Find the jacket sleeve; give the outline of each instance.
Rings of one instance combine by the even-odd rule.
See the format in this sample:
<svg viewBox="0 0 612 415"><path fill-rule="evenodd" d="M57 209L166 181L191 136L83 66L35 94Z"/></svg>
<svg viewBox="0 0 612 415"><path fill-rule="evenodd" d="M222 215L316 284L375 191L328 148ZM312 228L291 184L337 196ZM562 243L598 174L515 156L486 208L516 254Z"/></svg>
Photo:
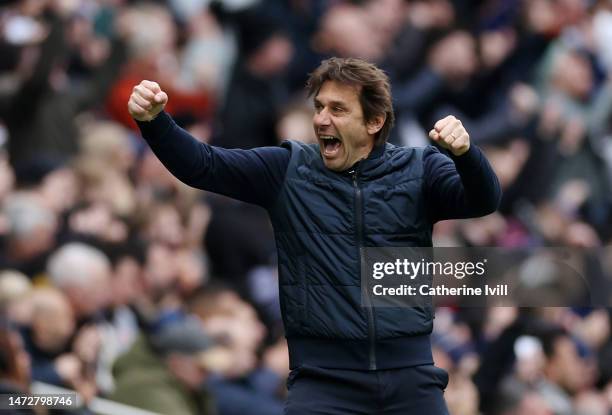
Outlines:
<svg viewBox="0 0 612 415"><path fill-rule="evenodd" d="M442 154L434 147L430 146L425 149L423 154L424 170L424 194L431 223L447 219L458 219L478 217L492 213L499 207L502 193L498 179L486 158L478 147L472 143L468 152L460 156L451 158Z"/></svg>
<svg viewBox="0 0 612 415"><path fill-rule="evenodd" d="M235 149L226 149L209 145L199 141L177 125L167 113L161 112L152 122L137 122L142 134L156 156L172 174L187 185L265 207L269 207L276 199L282 185L290 157L290 150L280 147L262 147L249 150Z"/></svg>

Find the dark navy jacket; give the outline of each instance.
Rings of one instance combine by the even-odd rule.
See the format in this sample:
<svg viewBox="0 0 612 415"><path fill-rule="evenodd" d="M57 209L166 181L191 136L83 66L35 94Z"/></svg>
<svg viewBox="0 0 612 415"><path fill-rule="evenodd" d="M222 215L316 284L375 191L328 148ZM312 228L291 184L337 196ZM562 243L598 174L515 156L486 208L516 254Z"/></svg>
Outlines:
<svg viewBox="0 0 612 415"><path fill-rule="evenodd" d="M150 123L139 123L143 135L157 156L176 177L190 185L263 206L268 210L275 232L278 255L281 303L292 368L305 365L333 368L370 370L395 368L432 363L429 339L433 322L433 311L427 308L365 308L361 306L360 248L383 246L431 246L432 224L441 219L474 217L491 213L497 208L501 194L498 181L480 150L473 144L467 153L452 160L431 147L422 149L398 147L388 144L374 148L368 158L357 163L346 172L334 172L324 166L317 146L285 141L281 147L267 147L250 150L228 150L200 143L174 124L170 117L163 113Z"/></svg>

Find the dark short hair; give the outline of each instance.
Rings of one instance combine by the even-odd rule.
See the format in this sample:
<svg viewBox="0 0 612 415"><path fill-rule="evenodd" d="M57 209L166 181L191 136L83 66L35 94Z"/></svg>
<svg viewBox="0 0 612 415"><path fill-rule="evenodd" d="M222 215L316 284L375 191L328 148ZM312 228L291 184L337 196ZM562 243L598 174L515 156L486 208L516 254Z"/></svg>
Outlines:
<svg viewBox="0 0 612 415"><path fill-rule="evenodd" d="M354 58L341 58L333 57L322 62L320 66L310 74L306 86L309 97L315 96L326 81L334 81L359 87L359 98L366 123L373 120L377 116L385 115L385 123L381 129L376 135L376 145L380 144L386 141L393 126L395 119L392 102L390 82L388 76L383 71L373 64L363 60Z"/></svg>

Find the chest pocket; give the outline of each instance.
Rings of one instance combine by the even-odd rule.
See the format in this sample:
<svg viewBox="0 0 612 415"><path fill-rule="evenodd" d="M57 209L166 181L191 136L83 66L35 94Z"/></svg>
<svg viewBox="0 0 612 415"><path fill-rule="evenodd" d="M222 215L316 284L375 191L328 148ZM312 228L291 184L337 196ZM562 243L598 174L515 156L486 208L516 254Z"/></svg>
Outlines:
<svg viewBox="0 0 612 415"><path fill-rule="evenodd" d="M393 235L397 236L415 234L423 231L425 226L425 210L422 192L422 178L416 178L394 185L387 186L374 184L370 186L366 186L364 190L364 210L366 230L367 234Z"/></svg>
<svg viewBox="0 0 612 415"><path fill-rule="evenodd" d="M286 192L287 208L292 228L298 231L307 233L335 235L340 234L351 234L355 231L352 226L352 221L354 217L354 193L352 188L340 180L330 180L325 177L317 177L307 172L302 177L289 179L286 184Z"/></svg>

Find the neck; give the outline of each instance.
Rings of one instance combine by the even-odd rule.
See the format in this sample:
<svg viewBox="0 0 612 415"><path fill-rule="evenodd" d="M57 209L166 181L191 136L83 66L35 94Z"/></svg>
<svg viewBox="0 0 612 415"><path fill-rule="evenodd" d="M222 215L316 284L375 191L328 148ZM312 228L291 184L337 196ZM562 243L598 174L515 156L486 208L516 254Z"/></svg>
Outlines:
<svg viewBox="0 0 612 415"><path fill-rule="evenodd" d="M359 160L367 159L369 157L373 150L375 146L374 143L375 142L373 136L372 139L363 147L363 151L361 152L362 156Z"/></svg>

